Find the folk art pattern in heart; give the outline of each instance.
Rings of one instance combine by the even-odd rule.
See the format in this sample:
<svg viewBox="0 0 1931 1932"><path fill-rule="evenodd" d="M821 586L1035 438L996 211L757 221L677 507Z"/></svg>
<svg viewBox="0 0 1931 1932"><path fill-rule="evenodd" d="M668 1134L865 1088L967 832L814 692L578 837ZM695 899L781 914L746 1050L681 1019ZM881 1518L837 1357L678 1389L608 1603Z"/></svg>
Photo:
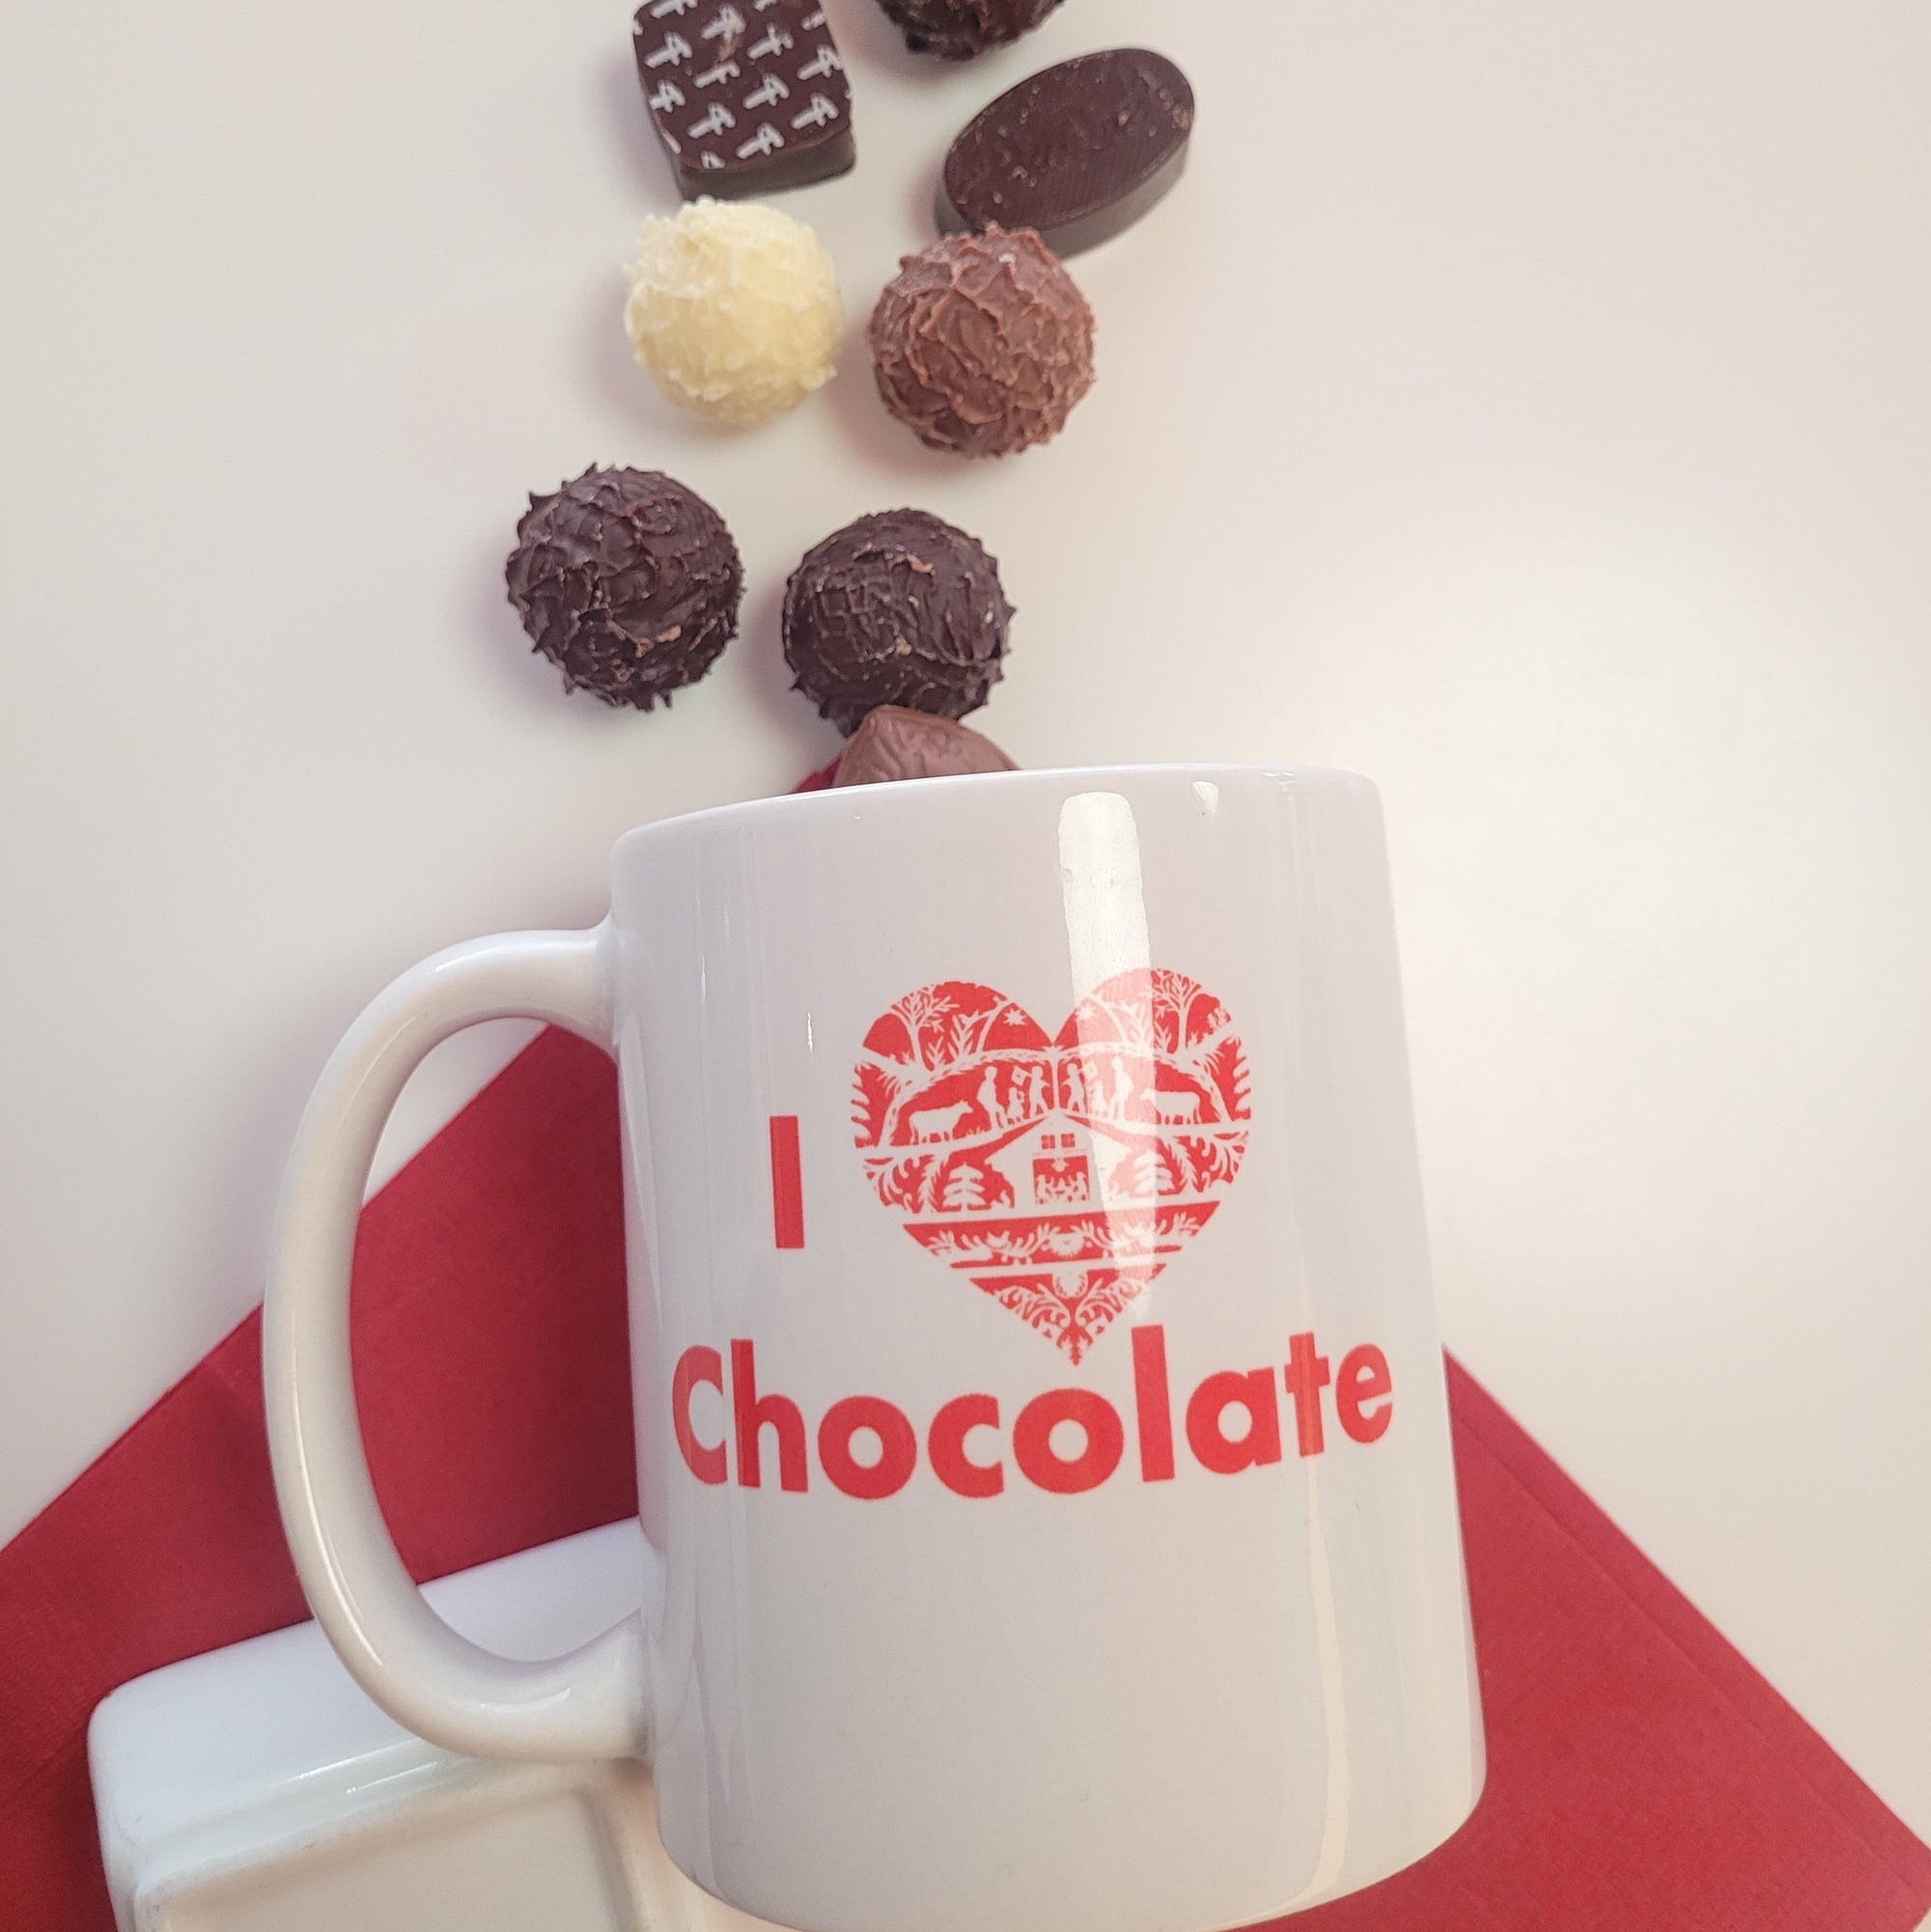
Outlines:
<svg viewBox="0 0 1931 1932"><path fill-rule="evenodd" d="M1081 999L1054 1036L998 990L961 980L925 985L898 1000L868 1030L854 1075L854 1131L868 1180L915 1242L1077 1360L1214 1215L1241 1169L1251 1121L1248 1060L1226 1008L1195 981L1172 969L1141 968L1112 976Z"/></svg>

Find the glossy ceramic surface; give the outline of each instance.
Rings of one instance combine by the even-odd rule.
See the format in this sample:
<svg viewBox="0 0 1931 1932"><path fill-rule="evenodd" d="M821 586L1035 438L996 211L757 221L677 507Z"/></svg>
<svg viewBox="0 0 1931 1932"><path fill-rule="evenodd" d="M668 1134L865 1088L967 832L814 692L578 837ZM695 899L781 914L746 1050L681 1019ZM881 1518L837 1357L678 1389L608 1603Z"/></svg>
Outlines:
<svg viewBox="0 0 1931 1932"><path fill-rule="evenodd" d="M107 1885L121 1932L524 1932L539 1923L566 1932L757 1932L757 1924L705 1894L673 1867L658 1838L649 1773L633 1760L536 1767L464 1758L410 1736L358 1690L317 1627L309 1623L165 1667L120 1688L99 1705L90 1729L90 1759ZM631 1523L591 1531L437 1582L426 1591L437 1612L471 1638L515 1655L541 1656L577 1641L637 1608L650 1556Z"/></svg>
<svg viewBox="0 0 1931 1932"><path fill-rule="evenodd" d="M266 1329L271 1429L290 1536L320 1620L371 1694L413 1727L460 1750L536 1757L654 1751L665 1846L701 1886L760 1916L819 1932L1232 1926L1365 1885L1430 1850L1468 1815L1482 1761L1440 1361L1428 1289L1379 803L1348 773L1199 767L996 774L767 800L638 829L617 848L611 919L594 934L515 936L439 957L390 990L350 1035L316 1096L293 1167ZM533 1012L615 1046L622 1078L645 1534L665 1559L641 1616L552 1665L510 1665L450 1636L407 1584L380 1527L354 1436L343 1304L353 1201L387 1102L421 1050L464 1019Z"/></svg>

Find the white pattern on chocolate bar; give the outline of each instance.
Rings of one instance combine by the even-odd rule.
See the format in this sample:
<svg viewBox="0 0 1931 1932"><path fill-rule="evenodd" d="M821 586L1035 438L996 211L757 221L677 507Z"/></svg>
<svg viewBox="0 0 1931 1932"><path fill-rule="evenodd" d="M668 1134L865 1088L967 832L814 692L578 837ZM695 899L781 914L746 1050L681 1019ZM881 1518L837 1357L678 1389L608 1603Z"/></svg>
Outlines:
<svg viewBox="0 0 1931 1932"><path fill-rule="evenodd" d="M687 197L706 192L739 195L752 182L791 185L841 171L852 163L850 86L824 10L815 0L645 0L635 1L635 50L643 96ZM699 170L742 178L745 185L695 180Z"/></svg>

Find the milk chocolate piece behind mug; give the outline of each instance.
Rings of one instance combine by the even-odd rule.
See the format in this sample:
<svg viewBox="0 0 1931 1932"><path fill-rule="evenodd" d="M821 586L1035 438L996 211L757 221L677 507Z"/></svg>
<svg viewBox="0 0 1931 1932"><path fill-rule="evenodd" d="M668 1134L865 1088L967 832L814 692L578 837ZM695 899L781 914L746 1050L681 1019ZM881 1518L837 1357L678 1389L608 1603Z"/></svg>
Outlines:
<svg viewBox="0 0 1931 1932"><path fill-rule="evenodd" d="M956 137L946 158L937 198L936 216L941 232L1030 227L1062 258L1104 241L1139 219L1172 187L1184 168L1194 114L1193 93L1182 70L1163 56L1144 49L1121 48L1081 56L1035 73L992 102Z"/></svg>
<svg viewBox="0 0 1931 1932"><path fill-rule="evenodd" d="M707 194L725 199L761 195L836 176L851 169L855 159L849 84L820 0L645 0L633 18L634 51L641 88L686 200Z"/></svg>
<svg viewBox="0 0 1931 1932"><path fill-rule="evenodd" d="M866 714L838 762L832 783L834 788L936 776L961 775L1016 770L1015 762L988 738L959 722L908 708L884 704Z"/></svg>

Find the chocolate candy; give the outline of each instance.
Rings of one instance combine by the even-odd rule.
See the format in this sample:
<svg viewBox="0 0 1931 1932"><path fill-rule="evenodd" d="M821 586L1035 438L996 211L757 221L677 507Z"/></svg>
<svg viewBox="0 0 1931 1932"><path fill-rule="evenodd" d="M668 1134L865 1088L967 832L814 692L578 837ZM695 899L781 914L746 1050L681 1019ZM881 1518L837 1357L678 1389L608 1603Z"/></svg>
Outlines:
<svg viewBox="0 0 1931 1932"><path fill-rule="evenodd" d="M901 509L862 517L808 550L787 583L782 615L783 650L798 689L849 737L867 714L882 705L901 706L953 719L979 707L999 676L1012 607L1004 597L995 562L974 538L922 510Z"/></svg>
<svg viewBox="0 0 1931 1932"><path fill-rule="evenodd" d="M982 234L951 235L902 261L900 274L884 290L866 327L881 400L930 447L971 457L1009 455L1054 436L1093 381L1093 318L1077 285L1032 230L1005 231L995 226Z"/></svg>
<svg viewBox="0 0 1931 1932"><path fill-rule="evenodd" d="M761 195L839 175L851 169L855 160L849 82L819 0L645 0L634 16L633 41L638 76L658 132L671 157L684 198L707 194L723 199Z"/></svg>
<svg viewBox="0 0 1931 1932"><path fill-rule="evenodd" d="M704 675L736 632L743 581L737 546L717 511L686 487L660 472L593 467L550 495L532 497L505 570L508 591L537 650L562 669L566 689L587 689L610 706L629 704L644 711Z"/></svg>
<svg viewBox="0 0 1931 1932"><path fill-rule="evenodd" d="M990 740L964 724L917 711L886 704L866 714L838 762L831 785L841 787L925 777L1017 770L1013 761Z"/></svg>
<svg viewBox="0 0 1931 1932"><path fill-rule="evenodd" d="M930 52L948 60L965 60L1011 42L1033 30L1060 4L1060 0L879 0L883 12L903 32L908 47L914 52Z"/></svg>
<svg viewBox="0 0 1931 1932"><path fill-rule="evenodd" d="M648 215L631 264L625 322L634 354L667 400L713 422L744 429L784 413L832 378L843 334L843 318L832 259L810 229L776 208L757 203L725 203L702 196L671 216Z"/></svg>
<svg viewBox="0 0 1931 1932"><path fill-rule="evenodd" d="M1077 57L1034 74L993 101L957 136L945 159L935 212L941 232L985 229L993 224L1033 228L1061 258L1104 241L1139 219L1172 187L1184 168L1194 116L1193 93L1183 71L1163 55L1125 47Z"/></svg>

